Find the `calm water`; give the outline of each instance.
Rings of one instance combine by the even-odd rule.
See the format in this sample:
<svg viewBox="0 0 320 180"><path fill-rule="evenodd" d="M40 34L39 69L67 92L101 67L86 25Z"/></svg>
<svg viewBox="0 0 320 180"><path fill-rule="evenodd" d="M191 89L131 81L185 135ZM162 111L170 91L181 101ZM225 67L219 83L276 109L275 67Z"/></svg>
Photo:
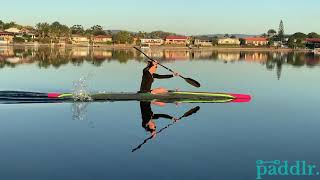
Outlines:
<svg viewBox="0 0 320 180"><path fill-rule="evenodd" d="M24 104L10 105L0 104L0 142L1 146L0 167L0 178L8 180L19 179L69 179L226 179L256 179L256 160L306 160L319 164L320 108L319 84L320 72L320 57L312 54L226 51L178 51L162 50L147 53L184 75L200 81L203 87L195 89L178 78L156 81L153 87L162 86L172 89L245 93L251 94L253 98L250 103L202 104L168 104L164 107L152 106L153 112L167 114L178 117L195 106L200 106L199 111L164 130L135 152L130 152L151 135L141 125L140 107L138 102L125 102L45 104ZM140 85L141 71L145 65L143 56L132 50L113 51L83 48L65 49L17 49L0 47L0 90L57 91L72 91L74 82L86 76L89 91L137 91ZM157 129L167 126L172 121L160 118L157 122ZM268 177L265 179L294 179L291 177ZM159 74L168 72L159 68Z"/></svg>

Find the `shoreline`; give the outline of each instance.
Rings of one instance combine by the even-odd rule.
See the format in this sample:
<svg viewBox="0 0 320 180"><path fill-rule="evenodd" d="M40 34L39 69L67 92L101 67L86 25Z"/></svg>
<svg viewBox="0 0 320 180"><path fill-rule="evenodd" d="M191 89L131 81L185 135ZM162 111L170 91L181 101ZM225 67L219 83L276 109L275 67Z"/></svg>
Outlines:
<svg viewBox="0 0 320 180"><path fill-rule="evenodd" d="M185 46L167 46L163 45L161 46L152 46L151 45L150 50L166 50L187 51L252 51L273 52L312 52L312 50L310 49L297 49L285 48L263 47L225 47L221 46L203 47L194 47L190 48ZM33 47L38 48L47 47L63 49L64 48L89 48L105 50L129 50L136 46L137 45L118 44L120 45L103 45L105 44L93 46L78 45L68 44L64 46L53 46L49 44L36 44L24 43L22 44L10 44L8 45L4 44L0 44L0 48L3 47Z"/></svg>

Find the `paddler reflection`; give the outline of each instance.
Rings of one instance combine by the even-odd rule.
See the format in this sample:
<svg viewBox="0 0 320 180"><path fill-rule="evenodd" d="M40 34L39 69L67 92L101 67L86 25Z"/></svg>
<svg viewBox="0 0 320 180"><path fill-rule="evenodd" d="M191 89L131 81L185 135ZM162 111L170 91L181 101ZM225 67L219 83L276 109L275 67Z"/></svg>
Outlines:
<svg viewBox="0 0 320 180"><path fill-rule="evenodd" d="M156 136L156 125L155 120L162 118L169 119L173 121L177 121L179 119L172 116L165 114L154 114L151 108L151 103L156 105L161 106L165 105L164 103L160 102L149 102L141 101L140 103L140 107L142 119L142 127L148 132L150 132L151 136L154 137Z"/></svg>
<svg viewBox="0 0 320 180"><path fill-rule="evenodd" d="M146 143L164 130L175 124L177 122L183 118L187 117L193 114L197 113L200 108L201 107L197 106L191 109L186 112L181 116L178 118L176 118L166 114L154 114L151 108L151 104L161 105L165 104L161 102L146 102L142 101L141 100L140 105L142 120L142 126L146 131L150 132L151 136L147 138L140 144L131 151L133 152L139 149ZM155 120L160 118L171 119L173 123L171 123L157 131Z"/></svg>

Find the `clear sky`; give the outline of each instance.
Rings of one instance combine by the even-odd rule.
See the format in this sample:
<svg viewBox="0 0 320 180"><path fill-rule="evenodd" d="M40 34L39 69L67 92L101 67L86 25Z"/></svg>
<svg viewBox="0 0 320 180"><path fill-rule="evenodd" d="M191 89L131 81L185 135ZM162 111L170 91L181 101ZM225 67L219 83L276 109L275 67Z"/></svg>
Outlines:
<svg viewBox="0 0 320 180"><path fill-rule="evenodd" d="M222 33L232 33L261 34L272 28L277 30L281 19L284 21L285 33L291 33L299 31L307 33L312 31L320 33L320 25L319 21L320 15L320 0L245 0L142 0L26 0L0 0L1 7L0 16L0 20L7 22L14 21L19 24L28 25L34 25L39 22L49 22L58 21L69 26L76 24L81 24L87 28L97 24L102 25L106 29L122 29L132 31L146 31L163 30L188 35Z"/></svg>

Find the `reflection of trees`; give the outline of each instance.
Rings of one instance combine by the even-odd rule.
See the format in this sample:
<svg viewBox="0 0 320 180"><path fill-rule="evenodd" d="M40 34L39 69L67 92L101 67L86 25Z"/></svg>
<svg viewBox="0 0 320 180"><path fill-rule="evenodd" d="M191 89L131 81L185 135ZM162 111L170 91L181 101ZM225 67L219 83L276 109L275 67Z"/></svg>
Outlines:
<svg viewBox="0 0 320 180"><path fill-rule="evenodd" d="M128 60L133 58L134 57L133 55L133 51L131 50L115 50L114 52L113 50L112 57L112 58L117 60L121 63L127 63Z"/></svg>
<svg viewBox="0 0 320 180"><path fill-rule="evenodd" d="M68 48L57 48L43 47L39 48L15 47L0 47L0 68L9 67L15 67L21 64L35 64L41 68L47 68L52 67L57 68L69 64L76 66L80 66L85 63L91 64L94 66L101 66L104 62L115 61L122 63L126 63L132 59L139 61L144 61L145 57L140 54L139 52L132 49L108 50L101 48L78 47ZM320 56L314 55L313 53L295 52L265 52L235 51L205 50L193 50L189 51L181 50L175 50L157 49L155 50L151 50L148 55L149 55L155 59L167 61L171 61L176 59L183 60L193 60L226 61L236 62L239 61L245 61L264 64L268 70L272 70L276 68L278 79L281 75L282 65L285 64L291 65L295 67L307 66L308 67L314 67L320 63Z"/></svg>

